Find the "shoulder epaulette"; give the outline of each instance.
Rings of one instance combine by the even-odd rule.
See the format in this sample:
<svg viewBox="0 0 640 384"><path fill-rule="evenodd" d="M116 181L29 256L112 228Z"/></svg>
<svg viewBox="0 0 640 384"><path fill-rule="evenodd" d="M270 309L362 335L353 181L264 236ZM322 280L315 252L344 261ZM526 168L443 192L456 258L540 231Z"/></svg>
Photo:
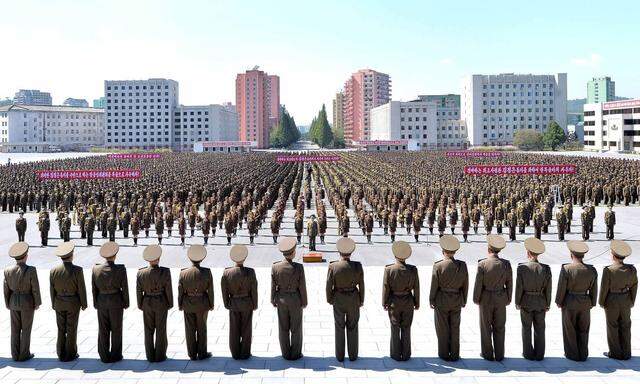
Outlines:
<svg viewBox="0 0 640 384"><path fill-rule="evenodd" d="M388 267L395 265L392 263L390 264L385 265L385 268Z"/></svg>
<svg viewBox="0 0 640 384"><path fill-rule="evenodd" d="M443 259L441 259L437 261L434 263L434 265L439 263L443 261Z"/></svg>
<svg viewBox="0 0 640 384"><path fill-rule="evenodd" d="M485 258L481 258L483 259L479 259L478 262L478 263L483 261L487 259Z"/></svg>
<svg viewBox="0 0 640 384"><path fill-rule="evenodd" d="M329 263L332 264L337 262L340 260L334 260Z"/></svg>
<svg viewBox="0 0 640 384"><path fill-rule="evenodd" d="M141 267L143 268L139 268L138 271L141 271L147 268L148 267Z"/></svg>

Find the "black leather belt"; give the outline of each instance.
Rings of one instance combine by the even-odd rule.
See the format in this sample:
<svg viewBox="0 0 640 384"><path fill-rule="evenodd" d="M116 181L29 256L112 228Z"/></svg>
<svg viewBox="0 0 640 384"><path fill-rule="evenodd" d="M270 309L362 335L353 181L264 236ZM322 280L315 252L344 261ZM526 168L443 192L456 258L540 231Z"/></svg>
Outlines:
<svg viewBox="0 0 640 384"><path fill-rule="evenodd" d="M185 294L189 297L202 297L203 295L203 293L187 293Z"/></svg>
<svg viewBox="0 0 640 384"><path fill-rule="evenodd" d="M163 296L164 294L164 292L145 292L144 294L145 298L147 296L152 297Z"/></svg>
<svg viewBox="0 0 640 384"><path fill-rule="evenodd" d="M411 292L393 292L392 295L394 296L401 297L410 296L411 294Z"/></svg>
<svg viewBox="0 0 640 384"><path fill-rule="evenodd" d="M56 297L61 298L73 297L77 297L79 295L75 294L57 294Z"/></svg>
<svg viewBox="0 0 640 384"><path fill-rule="evenodd" d="M460 289L448 288L440 288L440 291L447 293L460 293Z"/></svg>
<svg viewBox="0 0 640 384"><path fill-rule="evenodd" d="M505 291L505 288L491 289L484 288L485 291L493 293L501 292Z"/></svg>
<svg viewBox="0 0 640 384"><path fill-rule="evenodd" d="M587 295L587 292L585 291L569 291L568 293L572 295Z"/></svg>
<svg viewBox="0 0 640 384"><path fill-rule="evenodd" d="M621 290L610 290L609 293L618 294L622 294L631 292L629 288L625 288Z"/></svg>
<svg viewBox="0 0 640 384"><path fill-rule="evenodd" d="M247 294L243 295L232 295L231 298L234 299L240 299L249 297L249 295Z"/></svg>
<svg viewBox="0 0 640 384"><path fill-rule="evenodd" d="M356 291L356 288L344 288L342 289L336 289L337 292L344 293L352 293Z"/></svg>
<svg viewBox="0 0 640 384"><path fill-rule="evenodd" d="M122 292L119 290L112 290L108 291L100 291L99 294L102 295L109 295L116 294Z"/></svg>
<svg viewBox="0 0 640 384"><path fill-rule="evenodd" d="M540 291L526 291L523 293L530 295L537 296L541 296L542 294L542 292Z"/></svg>

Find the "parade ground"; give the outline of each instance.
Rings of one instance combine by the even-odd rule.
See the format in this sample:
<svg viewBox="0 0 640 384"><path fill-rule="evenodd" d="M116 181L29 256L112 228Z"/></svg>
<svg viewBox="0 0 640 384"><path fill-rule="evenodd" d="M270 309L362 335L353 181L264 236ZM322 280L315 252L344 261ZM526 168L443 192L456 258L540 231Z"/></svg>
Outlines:
<svg viewBox="0 0 640 384"><path fill-rule="evenodd" d="M421 282L422 304L415 316L412 330L413 358L407 362L397 362L389 358L389 319L381 304L383 266L393 261L389 239L375 223L373 243L368 245L353 216L351 236L358 244L353 259L364 263L366 295L360 318L360 357L358 361L340 363L334 358L332 309L326 302L324 289L328 262L336 259L337 223L333 212L329 207L327 244L317 246L327 262L315 264L305 264L309 304L304 313L304 359L293 362L282 359L279 351L276 310L270 304L270 265L281 258L266 224L261 231L254 246L250 246L246 265L256 268L259 285L259 306L253 317L253 357L245 362L231 359L228 344L228 313L221 304L219 284L224 267L231 265L228 246L221 232L209 241L208 256L202 265L212 268L215 285L215 308L208 317L208 346L214 357L204 361L190 361L186 353L183 316L176 308L170 309L168 323L169 345L167 362L150 363L145 360L142 315L135 303L135 273L146 264L141 257L144 245L157 243L153 235L141 239L136 247L118 231L117 242L122 245L117 261L127 266L131 306L124 314L124 360L114 364L101 364L97 350L97 315L92 307L81 313L78 339L80 359L63 364L57 360L55 350L57 331L48 288L48 270L59 262L53 251L61 241L53 224L49 246L40 248L34 213L27 213L28 226L26 240L31 246L29 264L37 267L43 302L35 316L31 350L35 358L27 362L14 362L10 359L9 310L0 310L0 325L5 331L0 334L0 381L4 383L133 383L142 382L165 383L185 382L228 383L455 383L634 383L639 381L640 357L635 357L628 361L615 361L601 355L607 348L604 311L598 307L591 310L590 357L586 362L576 363L564 358L563 353L560 311L554 304L547 315L546 359L537 363L522 358L519 314L512 303L507 310L506 359L501 362L488 362L479 357L480 343L477 306L469 300L462 312L461 337L461 360L450 364L437 358L433 310L427 305L432 264L441 257L436 235L426 236L426 228L418 244L399 227L397 240L411 241L414 255L408 262L418 265ZM616 238L626 239L635 251L627 262L636 263L640 254L640 207L616 207L618 223L615 228ZM609 261L609 242L605 240L602 207L599 207L586 261L596 265L599 272ZM173 238L164 238L161 264L171 268L175 294L179 269L189 265L186 255L187 247L181 246L174 231ZM565 243L557 240L554 226L542 237L548 248L541 261L552 265L554 292L560 265L570 260ZM463 244L457 256L467 262L471 288L475 277L476 261L486 255L485 235L481 227L479 235L469 235L469 243ZM90 287L90 267L102 261L97 251L104 240L98 237L94 247L88 247L74 230L71 235L77 245L74 262L83 267L86 284ZM16 214L2 213L0 217L0 254L6 255L9 247L16 239L15 224ZM525 260L523 239L533 234L528 227L528 233L509 245L501 254L514 265ZM281 236L294 236L293 223L294 211L289 201L282 226ZM633 310L633 356L640 356L640 319ZM572 231L566 239L579 239L579 218L575 213ZM248 235L244 227L231 242L249 244ZM187 239L187 245L203 243L198 230L195 237ZM11 265L14 261L5 255L0 260L2 268ZM307 250L305 243L297 249L298 260Z"/></svg>

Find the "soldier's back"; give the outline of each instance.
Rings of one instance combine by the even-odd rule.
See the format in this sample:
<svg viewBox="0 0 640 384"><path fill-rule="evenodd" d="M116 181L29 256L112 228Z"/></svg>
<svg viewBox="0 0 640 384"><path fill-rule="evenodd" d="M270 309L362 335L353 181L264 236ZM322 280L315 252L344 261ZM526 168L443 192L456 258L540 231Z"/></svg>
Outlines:
<svg viewBox="0 0 640 384"><path fill-rule="evenodd" d="M5 284L10 290L12 293L10 299L8 302L8 308L11 310L18 310L33 309L35 305L33 294L31 294L34 289L38 290L37 295L39 292L38 287L33 287L37 282L37 273L35 267L20 263L4 269ZM5 288L5 296L8 294Z"/></svg>
<svg viewBox="0 0 640 384"><path fill-rule="evenodd" d="M124 265L107 262L106 263L95 265L92 270L93 278L93 285L97 292L97 301L95 304L98 309L120 308L125 306L123 298L121 294L121 287L126 286L126 270Z"/></svg>
<svg viewBox="0 0 640 384"><path fill-rule="evenodd" d="M547 294L551 293L546 291L551 288L551 271L548 265L536 262L526 262L518 265L517 274L522 284L522 289L524 293L523 300L520 304L521 307L531 310L541 310L548 307Z"/></svg>
<svg viewBox="0 0 640 384"><path fill-rule="evenodd" d="M387 283L391 289L392 292L399 293L408 293L415 287L418 277L417 268L413 265L402 263L396 263L385 266L385 273L388 278Z"/></svg>
<svg viewBox="0 0 640 384"><path fill-rule="evenodd" d="M331 263L329 267L332 271L334 279L335 289L347 289L354 288L358 280L358 276L363 273L361 263L356 261L346 260L340 260Z"/></svg>
<svg viewBox="0 0 640 384"><path fill-rule="evenodd" d="M297 288L300 284L302 273L303 268L302 264L294 262L289 262L285 260L274 263L272 267L272 276L278 286L285 287L290 287L293 289Z"/></svg>

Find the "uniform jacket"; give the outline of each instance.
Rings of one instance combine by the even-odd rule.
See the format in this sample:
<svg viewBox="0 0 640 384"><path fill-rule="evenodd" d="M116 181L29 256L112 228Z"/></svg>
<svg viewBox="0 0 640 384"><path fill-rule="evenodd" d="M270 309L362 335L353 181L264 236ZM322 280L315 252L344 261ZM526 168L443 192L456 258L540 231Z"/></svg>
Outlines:
<svg viewBox="0 0 640 384"><path fill-rule="evenodd" d="M362 266L360 262L342 259L340 260L331 262L328 269L328 273L326 285L326 295L328 304L333 304L337 293L340 292L357 291L359 297L360 305L363 305L365 292L364 279L364 274Z"/></svg>
<svg viewBox="0 0 640 384"><path fill-rule="evenodd" d="M4 269L4 295L6 307L10 310L32 310L41 305L41 298L36 269L35 267L20 263Z"/></svg>
<svg viewBox="0 0 640 384"><path fill-rule="evenodd" d="M591 265L580 263L570 263L562 265L560 273L555 301L560 307L572 310L586 310L596 305L597 297L597 270Z"/></svg>
<svg viewBox="0 0 640 384"><path fill-rule="evenodd" d="M94 307L99 310L102 309L114 309L121 308L125 309L129 307L129 296L126 269L124 265L114 263L109 261L102 264L94 265L92 273L92 292Z"/></svg>
<svg viewBox="0 0 640 384"><path fill-rule="evenodd" d="M208 311L214 309L214 296L212 275L210 269L202 267L198 264L181 270L179 277L178 292L178 301L179 309L189 313Z"/></svg>
<svg viewBox="0 0 640 384"><path fill-rule="evenodd" d="M495 257L491 257L479 261L474 288L473 297L474 303L478 304L501 305L507 305L511 302L513 289L512 270L510 262L504 259Z"/></svg>
<svg viewBox="0 0 640 384"><path fill-rule="evenodd" d="M632 307L635 302L637 291L638 281L636 268L630 264L614 264L604 268L603 272L599 297L599 305L605 307L612 305L622 305Z"/></svg>
<svg viewBox="0 0 640 384"><path fill-rule="evenodd" d="M57 311L77 311L81 308L86 309L88 305L83 271L83 267L77 266L70 262L64 262L50 271L50 295L53 309Z"/></svg>
<svg viewBox="0 0 640 384"><path fill-rule="evenodd" d="M384 270L383 280L382 301L383 305L388 306L393 305L394 299L409 296L412 298L414 307L418 308L420 305L420 289L418 271L416 266L407 264L396 260L396 263L387 265Z"/></svg>
<svg viewBox="0 0 640 384"><path fill-rule="evenodd" d="M271 303L276 307L280 300L291 296L291 294L297 294L300 302L300 306L307 307L307 296L306 283L303 264L298 263L287 260L283 260L272 265L271 278Z"/></svg>
<svg viewBox="0 0 640 384"><path fill-rule="evenodd" d="M136 289L137 305L140 310L166 310L173 307L173 294L171 278L171 274L169 268L157 266L148 266L138 270L136 282Z"/></svg>
<svg viewBox="0 0 640 384"><path fill-rule="evenodd" d="M539 311L548 309L550 307L552 298L552 276L551 271L548 265L537 262L527 262L519 264L517 271L515 294L515 305L527 310Z"/></svg>
<svg viewBox="0 0 640 384"><path fill-rule="evenodd" d="M258 305L258 301L257 280L254 269L242 266L227 267L223 273L221 280L221 286L222 296L225 308L232 311L249 311L256 310Z"/></svg>

